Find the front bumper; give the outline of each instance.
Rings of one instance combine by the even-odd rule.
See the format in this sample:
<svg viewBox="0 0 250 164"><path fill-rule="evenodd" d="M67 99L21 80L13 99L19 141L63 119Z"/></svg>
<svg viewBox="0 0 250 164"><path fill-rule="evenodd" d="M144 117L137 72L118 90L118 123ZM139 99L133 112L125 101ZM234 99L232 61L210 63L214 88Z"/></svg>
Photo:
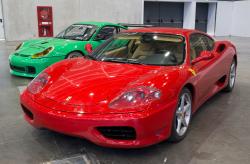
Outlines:
<svg viewBox="0 0 250 164"><path fill-rule="evenodd" d="M17 76L31 77L35 77L36 76L42 71L49 66L54 63L64 59L64 56L49 57L45 58L41 58L33 59L29 57L17 56L13 54L12 53L9 57L10 73Z"/></svg>
<svg viewBox="0 0 250 164"><path fill-rule="evenodd" d="M121 114L80 114L68 112L64 112L51 109L43 106L39 104L34 101L28 95L26 90L21 96L20 99L26 121L35 127L40 128L45 128L62 133L87 139L93 142L98 145L109 147L126 148L132 148L145 147L159 142L164 140L169 137L171 131L172 119L173 113L177 102L172 102L165 106L153 113L146 112L142 112ZM116 131L120 127L131 135L133 132L129 131L134 128L135 134L135 138L115 139L106 135L100 131L100 128L106 128L106 132L112 132L108 129L115 127Z"/></svg>

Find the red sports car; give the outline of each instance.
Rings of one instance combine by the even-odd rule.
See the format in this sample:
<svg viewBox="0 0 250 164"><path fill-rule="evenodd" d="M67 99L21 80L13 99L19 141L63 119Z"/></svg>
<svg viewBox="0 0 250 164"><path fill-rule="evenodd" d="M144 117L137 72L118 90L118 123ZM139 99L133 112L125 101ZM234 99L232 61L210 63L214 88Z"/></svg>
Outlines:
<svg viewBox="0 0 250 164"><path fill-rule="evenodd" d="M167 139L177 142L183 139L187 133L193 113L209 98L221 90L231 91L235 85L237 59L235 46L227 41L216 41L211 37L201 32L193 30L164 28L143 28L125 31L108 40L91 54L82 58L64 60L49 67L36 77L22 94L20 98L22 107L26 120L35 127L48 129L70 135L85 138L99 145L113 147L131 148L148 146Z"/></svg>

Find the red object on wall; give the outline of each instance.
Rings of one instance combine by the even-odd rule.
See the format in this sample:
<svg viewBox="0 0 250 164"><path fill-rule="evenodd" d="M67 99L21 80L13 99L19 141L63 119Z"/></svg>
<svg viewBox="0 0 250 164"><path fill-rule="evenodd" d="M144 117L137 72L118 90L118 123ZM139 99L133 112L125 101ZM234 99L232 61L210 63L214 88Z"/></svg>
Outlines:
<svg viewBox="0 0 250 164"><path fill-rule="evenodd" d="M39 37L52 37L53 35L53 20L52 7L50 6L37 6L37 10L38 24L38 29Z"/></svg>

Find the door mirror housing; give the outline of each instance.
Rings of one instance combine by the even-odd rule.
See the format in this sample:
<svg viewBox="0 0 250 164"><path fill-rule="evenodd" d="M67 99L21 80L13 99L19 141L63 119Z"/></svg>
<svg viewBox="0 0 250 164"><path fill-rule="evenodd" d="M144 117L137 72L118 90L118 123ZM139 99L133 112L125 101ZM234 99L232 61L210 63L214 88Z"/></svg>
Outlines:
<svg viewBox="0 0 250 164"><path fill-rule="evenodd" d="M226 47L226 44L222 41L216 41L214 47L215 52L220 53L224 51Z"/></svg>
<svg viewBox="0 0 250 164"><path fill-rule="evenodd" d="M203 51L202 51L199 56L200 57L198 57L191 61L193 62L190 63L194 64L197 63L201 61L208 60L212 59L214 56L214 54L210 51L205 51L207 50Z"/></svg>

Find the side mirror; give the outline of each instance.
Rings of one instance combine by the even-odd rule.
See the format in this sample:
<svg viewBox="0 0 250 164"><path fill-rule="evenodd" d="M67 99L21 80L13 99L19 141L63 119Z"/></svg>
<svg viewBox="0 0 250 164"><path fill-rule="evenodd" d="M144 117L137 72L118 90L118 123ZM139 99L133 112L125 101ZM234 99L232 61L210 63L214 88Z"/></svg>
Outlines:
<svg viewBox="0 0 250 164"><path fill-rule="evenodd" d="M222 41L216 41L214 47L215 52L220 53L224 51L226 47L226 44Z"/></svg>
<svg viewBox="0 0 250 164"><path fill-rule="evenodd" d="M210 51L205 51L207 50L203 51L202 51L199 56L200 57L195 58L191 63L193 64L197 63L201 61L208 60L212 59L214 56L214 54Z"/></svg>
<svg viewBox="0 0 250 164"><path fill-rule="evenodd" d="M102 34L97 34L96 39L95 37L95 41L105 40L105 36Z"/></svg>

